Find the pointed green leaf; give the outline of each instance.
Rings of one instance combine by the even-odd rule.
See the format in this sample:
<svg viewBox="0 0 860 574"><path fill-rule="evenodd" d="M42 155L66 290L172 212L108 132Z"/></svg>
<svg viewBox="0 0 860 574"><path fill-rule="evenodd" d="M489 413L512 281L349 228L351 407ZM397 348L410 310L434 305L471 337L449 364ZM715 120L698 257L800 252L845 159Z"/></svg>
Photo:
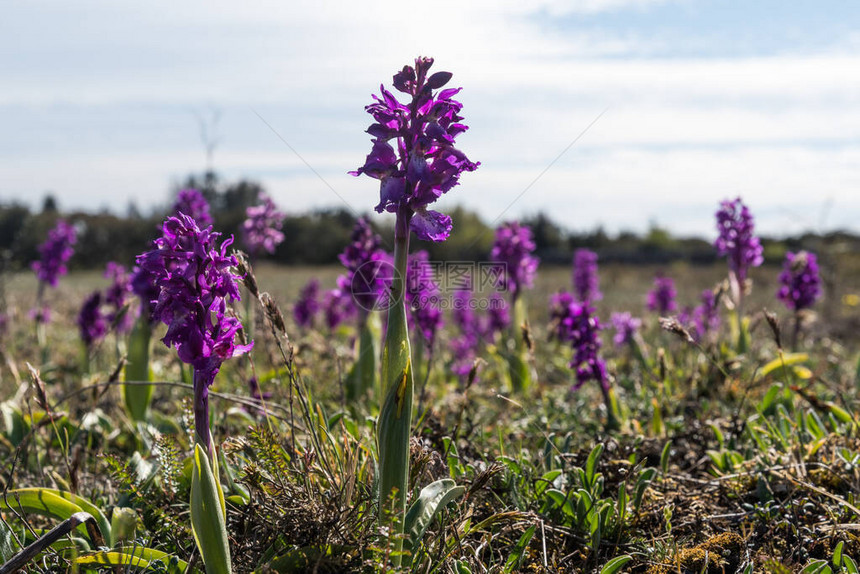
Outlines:
<svg viewBox="0 0 860 574"><path fill-rule="evenodd" d="M0 497L0 509L11 509L64 520L68 519L75 513L83 511L90 513L95 518L106 541L110 538L110 527L109 523L99 509L84 499L68 492L44 488L22 488L8 491L6 497ZM79 525L78 531L88 536L85 525Z"/></svg>
<svg viewBox="0 0 860 574"><path fill-rule="evenodd" d="M208 574L231 574L231 563L223 502L223 495L219 496L220 485L213 473L209 457L200 445L196 443L193 461L191 496L191 520L194 537Z"/></svg>
<svg viewBox="0 0 860 574"><path fill-rule="evenodd" d="M421 490L418 498L410 507L405 518L405 530L409 535L412 549L417 548L421 541L427 528L438 511L445 508L447 504L460 496L464 493L464 487L456 485L452 479L442 479L430 484Z"/></svg>
<svg viewBox="0 0 860 574"><path fill-rule="evenodd" d="M602 443L598 443L592 450L589 455L586 464L585 472L588 483L587 487L590 488L594 482L597 464L605 448Z"/></svg>
<svg viewBox="0 0 860 574"><path fill-rule="evenodd" d="M619 556L614 558L605 564L603 568L601 569L600 574L615 574L621 570L626 563L630 561L632 557L628 555Z"/></svg>
<svg viewBox="0 0 860 574"><path fill-rule="evenodd" d="M526 550L534 534L536 527L533 525L526 530L512 550L502 571L506 574L517 571L523 559Z"/></svg>
<svg viewBox="0 0 860 574"><path fill-rule="evenodd" d="M150 367L151 327L148 316L144 313L138 317L130 334L128 344L128 361L125 371L125 382L142 382L151 380ZM148 413L154 389L153 385L122 385L123 401L130 418L134 421L145 421Z"/></svg>
<svg viewBox="0 0 860 574"><path fill-rule="evenodd" d="M75 563L85 565L96 564L118 566L134 566L146 569L154 566L159 561L168 568L167 572L179 574L186 571L188 567L187 563L167 553L146 547L133 546L126 548L120 548L114 551L104 551L75 558ZM175 566L170 568L171 563Z"/></svg>
<svg viewBox="0 0 860 574"><path fill-rule="evenodd" d="M761 377L765 377L779 370L782 371L783 367L789 367L803 363L809 360L809 356L808 353L787 353L782 356L772 360L763 366L759 373Z"/></svg>

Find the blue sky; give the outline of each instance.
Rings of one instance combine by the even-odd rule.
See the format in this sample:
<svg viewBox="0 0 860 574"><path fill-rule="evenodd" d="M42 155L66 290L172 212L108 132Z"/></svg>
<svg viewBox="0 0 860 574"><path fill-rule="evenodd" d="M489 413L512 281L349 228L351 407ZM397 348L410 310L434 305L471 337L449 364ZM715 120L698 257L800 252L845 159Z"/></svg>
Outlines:
<svg viewBox="0 0 860 574"><path fill-rule="evenodd" d="M403 2L150 2L134 4L95 0L68 2L35 0L6 6L0 28L0 201L23 200L38 204L46 189L53 191L64 208L124 210L131 200L144 209L166 202L171 184L206 165L198 118L219 110L214 167L228 178L250 177L261 181L286 211L343 204L329 185L357 211L370 211L378 191L372 180L348 177L370 149L364 107L377 87L417 54L435 56L438 68L454 72L453 85L460 86L469 132L460 138L460 147L483 165L439 203L441 210L459 203L478 210L488 219L517 217L544 209L569 229L644 230L652 221L679 233L713 237L713 214L720 199L742 195L755 211L762 232L781 234L836 228L860 229L860 32L850 24L860 21L860 3L843 1L759 2L676 0L475 1ZM602 112L600 119L535 183L535 178ZM326 181L321 180L257 117L259 113Z"/></svg>

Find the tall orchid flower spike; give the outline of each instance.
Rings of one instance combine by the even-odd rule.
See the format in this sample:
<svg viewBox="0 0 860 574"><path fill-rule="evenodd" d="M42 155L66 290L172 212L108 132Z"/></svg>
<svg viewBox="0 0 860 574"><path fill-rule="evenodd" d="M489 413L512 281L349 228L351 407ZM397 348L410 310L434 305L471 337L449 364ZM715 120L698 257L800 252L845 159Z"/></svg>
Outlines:
<svg viewBox="0 0 860 574"><path fill-rule="evenodd" d="M780 285L776 295L794 314L794 326L791 343L792 349L796 347L802 324L805 310L811 308L820 297L822 292L819 268L816 255L810 252L803 251L796 253L788 252L785 258L783 269L778 278Z"/></svg>
<svg viewBox="0 0 860 574"><path fill-rule="evenodd" d="M56 288L60 277L68 272L66 265L74 253L74 246L77 241L77 234L74 226L60 219L49 233L46 239L39 247L40 259L31 263L32 270L37 274L38 282L35 307L31 310L30 315L35 321L36 336L43 364L48 362L48 353L46 326L50 319L50 308L44 300L47 287Z"/></svg>
<svg viewBox="0 0 860 574"><path fill-rule="evenodd" d="M495 240L490 255L491 260L504 267L499 287L510 292L513 320L508 341L504 341L503 349L509 364L509 373L512 390L516 392L522 392L530 387L533 376L529 358L530 351L525 336L528 325L525 302L521 297L525 289L532 287L539 262L538 258L532 255L536 247L530 228L517 222L507 222L497 228Z"/></svg>
<svg viewBox="0 0 860 574"><path fill-rule="evenodd" d="M175 348L180 359L194 368L194 415L196 443L195 447L191 494L191 517L194 536L208 572L230 572L230 557L226 531L226 509L218 475L218 460L209 427L209 389L225 360L248 352L252 345L236 345L235 336L242 327L238 320L228 312L228 302L239 301L238 278L231 268L237 264L236 257L226 254L233 238L218 243L220 236L209 227L201 230L193 217L181 213L176 217L169 217L162 227L162 237L155 241L155 248L139 256L136 261L141 268L151 273L159 290L157 299L153 301L152 316L169 327L162 341L169 347Z"/></svg>
<svg viewBox="0 0 860 574"><path fill-rule="evenodd" d="M734 200L724 200L716 214L718 236L714 243L719 255L727 258L729 269L729 282L731 289L733 308L733 326L738 352L743 353L747 350L749 343L748 320L743 317L743 304L749 269L759 266L763 263L763 248L758 237L754 233L754 218L748 208L739 197Z"/></svg>
<svg viewBox="0 0 860 574"><path fill-rule="evenodd" d="M377 365L378 343L373 331L370 312L383 308L387 303L387 287L391 280L390 275L391 267L388 254L383 250L381 237L375 233L366 218L360 218L356 223L349 243L339 257L347 272L342 281L350 291L357 311L359 337L357 358L347 379L346 396L348 400L355 400L377 386Z"/></svg>
<svg viewBox="0 0 860 574"><path fill-rule="evenodd" d="M462 104L454 99L461 89L442 89L453 76L448 72L429 73L434 59L420 57L393 76L393 87L407 97L405 104L382 86L374 102L364 108L375 120L367 131L373 138L372 149L363 166L350 173L356 176L363 174L380 181L380 199L375 211L395 213L394 275L390 287L391 301L383 349L381 381L383 401L378 423L379 487L380 516L390 527L395 538L392 560L397 566L401 560L402 539L409 468L409 442L414 387L404 291L411 231L421 240L444 241L453 227L450 216L428 209L430 205L458 184L462 172L475 170L479 164L470 161L455 145L455 138L467 130L460 115Z"/></svg>

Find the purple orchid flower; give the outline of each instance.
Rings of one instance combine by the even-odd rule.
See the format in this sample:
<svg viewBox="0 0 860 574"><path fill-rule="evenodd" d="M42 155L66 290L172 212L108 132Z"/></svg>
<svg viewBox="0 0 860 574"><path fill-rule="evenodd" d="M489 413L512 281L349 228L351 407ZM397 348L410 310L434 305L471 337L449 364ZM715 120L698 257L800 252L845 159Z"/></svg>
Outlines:
<svg viewBox="0 0 860 574"><path fill-rule="evenodd" d="M40 260L32 262L31 267L38 277L39 281L52 287L57 287L59 278L68 272L66 264L74 252L73 247L77 240L77 233L73 226L61 219L56 222L56 226L49 232L46 241L39 246Z"/></svg>
<svg viewBox="0 0 860 574"><path fill-rule="evenodd" d="M242 238L251 255L256 255L263 251L274 254L275 249L284 239L284 235L281 231L285 215L278 211L274 201L266 194L261 192L259 196L259 205L249 207L245 210L247 218L242 225Z"/></svg>
<svg viewBox="0 0 860 574"><path fill-rule="evenodd" d="M597 263L598 257L596 253L587 249L577 249L574 255L573 268L573 282L574 290L578 297L580 302L585 303L593 303L602 299L602 294L599 289L599 284L598 267Z"/></svg>
<svg viewBox="0 0 860 574"><path fill-rule="evenodd" d="M505 268L500 287L511 291L513 300L517 299L523 288L531 288L540 261L532 255L535 248L531 229L516 222L509 222L501 225L496 231L495 241L492 248L490 257L492 261L503 264Z"/></svg>
<svg viewBox="0 0 860 574"><path fill-rule="evenodd" d="M320 284L317 279L311 279L301 290L298 301L295 304L293 310L294 319L299 326L307 328L312 327L316 316L320 312L319 292Z"/></svg>
<svg viewBox="0 0 860 574"><path fill-rule="evenodd" d="M373 147L363 166L349 173L355 176L364 174L380 181L380 201L375 210L380 213L386 211L398 214L400 234L410 227L421 240L442 241L449 236L452 226L451 217L426 208L459 183L460 175L465 171L474 171L479 166L454 147L456 137L468 129L460 115L462 104L453 99L460 89L447 89L434 93L448 83L453 75L447 72L428 73L433 63L433 58L417 58L414 67L406 66L393 77L394 88L412 98L407 104L400 103L393 94L380 85L381 97L373 95L375 102L364 109L376 120L366 131L373 137Z"/></svg>
<svg viewBox="0 0 860 574"><path fill-rule="evenodd" d="M86 298L79 312L77 320L80 336L86 347L90 349L95 343L103 338L107 331L107 323L101 308L102 302L102 295L100 291L95 291Z"/></svg>
<svg viewBox="0 0 860 574"><path fill-rule="evenodd" d="M611 315L610 319L616 332L613 338L614 344L618 347L633 344L636 334L641 327L642 323L641 319L634 317L628 312L616 312Z"/></svg>
<svg viewBox="0 0 860 574"><path fill-rule="evenodd" d="M208 202L200 191L192 188L179 190L173 208L173 213L177 215L181 213L193 218L201 229L212 224L213 222L210 212L210 206Z"/></svg>
<svg viewBox="0 0 860 574"><path fill-rule="evenodd" d="M161 289L152 311L152 317L166 324L169 328L162 340L167 346L175 348L180 359L194 367L195 425L199 440L211 455L211 439L209 428L208 391L224 360L249 352L254 344L240 345L235 344L236 334L242 327L238 319L229 312L227 303L240 300L237 277L231 268L237 264L235 257L227 254L227 249L232 243L232 238L226 239L218 247L219 233L213 232L211 226L201 230L191 216L181 213L176 217L168 217L162 227L162 237L154 241L154 249L137 257L137 264L154 275L156 285Z"/></svg>
<svg viewBox="0 0 860 574"><path fill-rule="evenodd" d="M104 301L112 309L106 316L109 323L114 325L117 333L126 333L131 329L133 322L133 315L126 311L121 318L120 315L127 304L132 291L131 278L126 271L125 267L114 262L108 262L105 272L104 277L111 280L111 285L105 290Z"/></svg>
<svg viewBox="0 0 860 574"><path fill-rule="evenodd" d="M728 257L730 271L734 273L739 283L743 285L750 267L756 267L761 265L763 261L763 249L758 237L754 236L754 223L752 215L747 206L742 201L739 197L732 201L723 201L720 208L716 213L718 236L714 243L719 255Z"/></svg>
<svg viewBox="0 0 860 574"><path fill-rule="evenodd" d="M812 307L821 295L821 283L817 258L814 253L803 251L797 253L787 252L785 259L783 269L778 278L780 286L777 292L777 298L783 302L789 310L798 311Z"/></svg>
<svg viewBox="0 0 860 574"><path fill-rule="evenodd" d="M657 275L654 281L654 288L648 293L647 304L648 310L655 312L662 316L664 316L677 310L676 293L674 282L671 278Z"/></svg>
<svg viewBox="0 0 860 574"><path fill-rule="evenodd" d="M435 341L436 335L444 320L441 305L442 296L440 287L434 276L434 269L429 263L429 256L427 252L422 250L410 255L408 264L405 291L407 305L414 320L411 324L423 337L428 347L432 349Z"/></svg>

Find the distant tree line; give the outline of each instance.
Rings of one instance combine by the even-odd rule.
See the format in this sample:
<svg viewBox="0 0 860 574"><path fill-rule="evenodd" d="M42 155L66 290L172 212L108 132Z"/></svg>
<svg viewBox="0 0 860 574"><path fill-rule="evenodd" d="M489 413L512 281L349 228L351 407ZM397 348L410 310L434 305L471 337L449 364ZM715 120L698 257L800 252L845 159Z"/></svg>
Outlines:
<svg viewBox="0 0 860 574"><path fill-rule="evenodd" d="M0 203L0 253L6 269L23 269L38 257L38 247L60 216L77 226L79 233L71 266L78 269L101 268L110 260L129 265L159 234L159 226L170 210L170 205L157 208L145 215L132 204L124 215L112 213L61 212L56 200L48 194L39 212L19 203ZM521 220L532 228L538 255L544 263L569 264L576 248L588 248L598 252L602 263L617 262L635 264L665 263L682 260L697 264L716 262L717 256L710 243L700 238L678 238L654 224L643 236L625 231L610 237L601 227L588 232L569 232L543 212ZM321 209L299 214L289 212L281 228L286 238L273 255L266 254L264 259L287 265L321 265L334 263L348 240L358 214L346 207ZM181 188L192 187L199 189L209 202L216 230L235 236L237 247L241 248L241 227L247 207L255 204L263 186L253 181L223 182L213 171L190 177L173 190L172 198ZM454 232L446 242L434 244L415 241L415 249L427 249L432 259L476 261L487 258L494 236L494 228L477 214L458 207L450 212L455 224ZM835 232L824 236L808 235L785 239L763 239L766 258L771 262L780 262L786 250L817 249L836 244L857 251L860 246L860 237L845 232ZM385 237L390 237L392 230L373 216L371 221Z"/></svg>

